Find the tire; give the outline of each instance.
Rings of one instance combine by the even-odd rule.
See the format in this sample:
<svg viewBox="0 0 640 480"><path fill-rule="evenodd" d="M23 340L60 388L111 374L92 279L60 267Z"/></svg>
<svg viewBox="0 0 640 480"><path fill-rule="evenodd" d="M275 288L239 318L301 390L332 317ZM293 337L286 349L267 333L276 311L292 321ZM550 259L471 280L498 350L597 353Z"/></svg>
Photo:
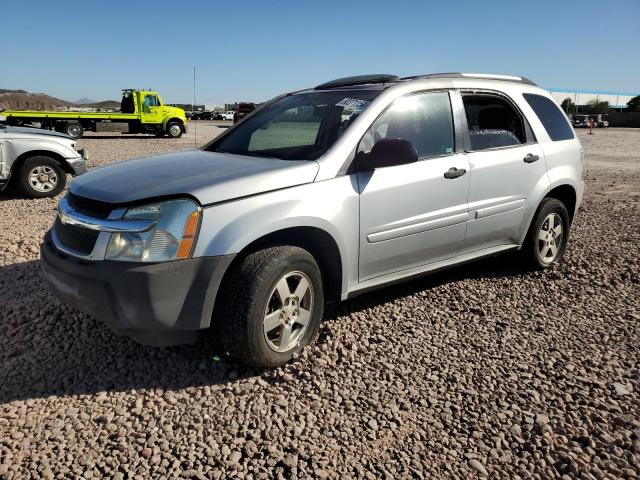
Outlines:
<svg viewBox="0 0 640 480"><path fill-rule="evenodd" d="M63 132L68 135L75 139L81 138L83 135L83 128L81 124L77 122L67 122L63 128Z"/></svg>
<svg viewBox="0 0 640 480"><path fill-rule="evenodd" d="M52 158L44 156L35 156L25 160L18 170L16 179L18 188L27 196L31 198L40 198L53 197L59 194L64 188L66 184L66 174L59 163Z"/></svg>
<svg viewBox="0 0 640 480"><path fill-rule="evenodd" d="M177 122L169 122L166 126L166 131L167 135L171 138L179 138L183 135L182 126Z"/></svg>
<svg viewBox="0 0 640 480"><path fill-rule="evenodd" d="M523 245L522 252L527 265L536 270L542 270L550 267L560 261L565 253L569 237L570 225L570 219L566 206L560 200L553 198L544 198L541 203L532 222Z"/></svg>
<svg viewBox="0 0 640 480"><path fill-rule="evenodd" d="M321 274L318 265L310 253L298 247L280 246L258 251L247 256L234 270L226 283L225 303L222 309L219 325L224 349L234 359L248 366L273 368L288 363L293 355L312 342L318 332L324 309L324 298ZM282 300L279 292L283 292L288 298ZM296 296L300 287L305 294ZM304 281L309 285L306 289Z"/></svg>

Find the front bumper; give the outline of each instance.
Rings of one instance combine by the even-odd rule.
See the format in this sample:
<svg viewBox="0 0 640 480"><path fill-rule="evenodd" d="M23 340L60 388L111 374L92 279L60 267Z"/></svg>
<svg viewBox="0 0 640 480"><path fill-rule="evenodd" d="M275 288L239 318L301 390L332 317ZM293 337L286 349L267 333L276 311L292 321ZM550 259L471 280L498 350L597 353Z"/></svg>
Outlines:
<svg viewBox="0 0 640 480"><path fill-rule="evenodd" d="M41 270L50 290L57 298L104 323L117 333L127 336L142 344L160 346L183 344L195 340L197 330L206 328L210 325L215 299L223 276L235 255L206 257L152 264L112 261L89 261L66 254L56 249L48 232L41 247Z"/></svg>
<svg viewBox="0 0 640 480"><path fill-rule="evenodd" d="M86 173L87 169L86 163L86 159L82 156L74 158L69 158L65 159L67 163L72 170L74 176L77 176Z"/></svg>

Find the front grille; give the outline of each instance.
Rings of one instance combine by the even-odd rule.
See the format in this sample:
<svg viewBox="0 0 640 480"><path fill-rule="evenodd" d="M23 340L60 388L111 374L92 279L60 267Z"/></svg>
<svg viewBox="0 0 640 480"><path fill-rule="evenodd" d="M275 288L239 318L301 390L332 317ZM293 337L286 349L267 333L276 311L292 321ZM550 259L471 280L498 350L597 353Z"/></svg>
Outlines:
<svg viewBox="0 0 640 480"><path fill-rule="evenodd" d="M66 197L69 205L72 209L78 212L91 217L101 219L106 219L114 208L113 205L82 197L73 194L69 192Z"/></svg>
<svg viewBox="0 0 640 480"><path fill-rule="evenodd" d="M93 250L99 234L99 232L71 225L63 224L57 217L54 224L54 230L58 241L64 246L76 252L86 255L90 254Z"/></svg>

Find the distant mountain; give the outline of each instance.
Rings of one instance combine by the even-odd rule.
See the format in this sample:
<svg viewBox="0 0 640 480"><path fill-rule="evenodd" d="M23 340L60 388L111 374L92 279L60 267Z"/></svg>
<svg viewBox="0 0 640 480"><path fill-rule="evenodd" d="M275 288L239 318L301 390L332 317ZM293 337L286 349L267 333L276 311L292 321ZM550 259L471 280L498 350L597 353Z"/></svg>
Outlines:
<svg viewBox="0 0 640 480"><path fill-rule="evenodd" d="M42 93L33 93L21 90L0 89L0 109L37 110L54 110L77 107L108 108L120 108L120 101L108 100L98 102L85 98L81 99L77 102L70 102Z"/></svg>
<svg viewBox="0 0 640 480"><path fill-rule="evenodd" d="M7 109L43 110L50 110L65 107L73 106L74 104L48 95L43 93L31 93L24 90L16 90L0 89L0 109Z"/></svg>
<svg viewBox="0 0 640 480"><path fill-rule="evenodd" d="M87 106L95 108L105 108L120 109L121 105L121 101L109 100L106 100L102 101L89 104Z"/></svg>
<svg viewBox="0 0 640 480"><path fill-rule="evenodd" d="M95 100L84 97L80 99L73 102L73 103L77 104L81 104L81 105L94 103L96 102Z"/></svg>

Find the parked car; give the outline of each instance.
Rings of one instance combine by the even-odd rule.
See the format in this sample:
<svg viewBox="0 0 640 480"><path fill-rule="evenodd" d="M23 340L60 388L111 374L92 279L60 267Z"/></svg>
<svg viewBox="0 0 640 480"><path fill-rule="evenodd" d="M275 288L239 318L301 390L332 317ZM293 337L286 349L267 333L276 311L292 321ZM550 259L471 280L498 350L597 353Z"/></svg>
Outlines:
<svg viewBox="0 0 640 480"><path fill-rule="evenodd" d="M587 115L577 114L573 116L572 123L573 127L578 128L588 128L589 126L589 116Z"/></svg>
<svg viewBox="0 0 640 480"><path fill-rule="evenodd" d="M204 111L206 112L202 112L199 117L200 120L214 120L217 115L215 112L209 111Z"/></svg>
<svg viewBox="0 0 640 480"><path fill-rule="evenodd" d="M233 121L235 113L235 111L228 111L222 114L223 120L229 120Z"/></svg>
<svg viewBox="0 0 640 480"><path fill-rule="evenodd" d="M256 103L246 102L239 103L234 115L233 119L234 123L235 123L256 109Z"/></svg>
<svg viewBox="0 0 640 480"><path fill-rule="evenodd" d="M608 115L606 114L596 114L594 120L594 125L598 128L608 128L609 126Z"/></svg>
<svg viewBox="0 0 640 480"><path fill-rule="evenodd" d="M41 265L50 289L58 298L99 319L115 330L145 344L166 345L193 341L198 330L210 327L232 357L249 365L272 367L285 363L316 336L326 300L342 300L395 282L503 252L519 250L522 259L535 270L559 263L567 247L570 228L582 197L582 148L565 116L548 92L522 77L456 74L433 74L403 79L385 74L340 79L274 99L200 149L117 163L90 172L72 183L68 194L59 201L57 220L42 242ZM359 112L350 123L341 120L343 110Z"/></svg>
<svg viewBox="0 0 640 480"><path fill-rule="evenodd" d="M15 127L0 125L0 191L12 183L25 195L32 198L52 197L60 193L65 187L68 175L76 176L85 173L87 151L82 149L76 150L76 141L68 135L47 130L21 127Z"/></svg>

